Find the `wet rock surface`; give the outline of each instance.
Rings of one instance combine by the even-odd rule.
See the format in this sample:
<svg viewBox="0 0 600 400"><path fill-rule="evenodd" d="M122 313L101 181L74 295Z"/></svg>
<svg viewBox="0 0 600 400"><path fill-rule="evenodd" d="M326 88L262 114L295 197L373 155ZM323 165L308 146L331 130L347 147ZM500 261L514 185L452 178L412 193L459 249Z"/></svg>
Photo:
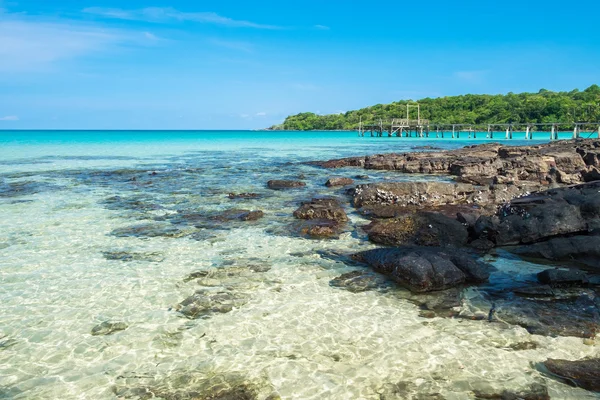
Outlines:
<svg viewBox="0 0 600 400"><path fill-rule="evenodd" d="M459 247L465 245L468 239L468 232L466 227L456 220L439 213L421 212L405 215L395 218L375 221L363 228L368 234L369 240L375 243L391 245L454 246Z"/></svg>
<svg viewBox="0 0 600 400"><path fill-rule="evenodd" d="M233 193L229 193L227 197L230 199L234 200L235 199L256 199L261 197L259 194L255 193L237 193L239 194Z"/></svg>
<svg viewBox="0 0 600 400"><path fill-rule="evenodd" d="M11 198L32 195L43 192L59 190L59 186L44 182L36 181L27 181L7 182L4 180L0 180L0 198Z"/></svg>
<svg viewBox="0 0 600 400"><path fill-rule="evenodd" d="M267 182L267 187L270 189L276 190L289 189L298 188L306 186L305 182L300 181L288 180L271 180Z"/></svg>
<svg viewBox="0 0 600 400"><path fill-rule="evenodd" d="M552 287L557 287L580 286L587 284L589 280L587 276L584 272L576 270L554 269L548 269L537 274L537 278L541 283L549 285Z"/></svg>
<svg viewBox="0 0 600 400"><path fill-rule="evenodd" d="M349 220L345 212L338 199L329 197L315 198L308 202L303 202L300 206L293 214L296 219L304 220L292 224L292 231L296 232L300 235L316 239L320 239L337 237L343 230L348 220Z"/></svg>
<svg viewBox="0 0 600 400"><path fill-rule="evenodd" d="M591 358L576 361L572 361L556 359L548 359L543 364L550 372L565 380L566 382L590 391L600 392L600 358Z"/></svg>
<svg viewBox="0 0 600 400"><path fill-rule="evenodd" d="M352 185L354 184L354 180L350 178L344 177L331 177L333 178L329 178L325 184L327 187L344 186Z"/></svg>
<svg viewBox="0 0 600 400"><path fill-rule="evenodd" d="M339 201L334 198L315 198L308 202L303 202L301 205L293 214L295 218L309 220L327 220L339 222L347 222L348 218Z"/></svg>
<svg viewBox="0 0 600 400"><path fill-rule="evenodd" d="M103 336L110 335L117 332L122 331L128 328L128 325L122 322L112 322L106 321L92 328L91 333L94 336Z"/></svg>
<svg viewBox="0 0 600 400"><path fill-rule="evenodd" d="M389 276L398 283L415 292L423 292L443 290L448 288L466 283L481 283L488 279L492 267L476 260L467 253L460 250L411 246L371 250L355 254L352 258L365 263L378 272Z"/></svg>

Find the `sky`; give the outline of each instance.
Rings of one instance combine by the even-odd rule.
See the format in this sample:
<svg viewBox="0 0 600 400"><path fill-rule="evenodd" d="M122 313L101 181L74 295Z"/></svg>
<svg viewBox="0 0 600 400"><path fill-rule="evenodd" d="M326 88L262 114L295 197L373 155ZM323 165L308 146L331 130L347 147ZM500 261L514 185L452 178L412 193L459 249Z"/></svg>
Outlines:
<svg viewBox="0 0 600 400"><path fill-rule="evenodd" d="M377 104L401 100L475 93L537 92L541 87L552 91L581 89L600 82L600 30L597 26L600 4L597 0L580 0L568 3L551 0L467 0L391 1L325 0L284 1L214 0L0 0L0 129L258 129L282 122L287 115L309 111L321 114L337 113Z"/></svg>

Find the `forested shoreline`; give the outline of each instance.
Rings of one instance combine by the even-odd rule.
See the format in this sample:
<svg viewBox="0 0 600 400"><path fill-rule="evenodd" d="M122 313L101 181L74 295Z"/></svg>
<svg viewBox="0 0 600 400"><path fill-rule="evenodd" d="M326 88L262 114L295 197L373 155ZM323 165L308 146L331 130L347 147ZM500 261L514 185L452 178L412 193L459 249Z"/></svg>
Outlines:
<svg viewBox="0 0 600 400"><path fill-rule="evenodd" d="M474 124L505 123L517 123L524 122L537 123L582 121L583 122L600 122L600 86L595 84L582 91L576 89L569 92L555 92L543 89L536 93L509 93L505 95L478 95L472 94L435 98L426 98L418 100L422 119L428 119L435 123ZM339 114L320 115L310 112L306 112L288 116L282 124L271 127L271 129L298 130L350 130L358 128L359 122L384 120L406 116L406 104L415 102L411 100L402 100L388 104L380 104ZM417 119L416 109L411 109L411 118Z"/></svg>

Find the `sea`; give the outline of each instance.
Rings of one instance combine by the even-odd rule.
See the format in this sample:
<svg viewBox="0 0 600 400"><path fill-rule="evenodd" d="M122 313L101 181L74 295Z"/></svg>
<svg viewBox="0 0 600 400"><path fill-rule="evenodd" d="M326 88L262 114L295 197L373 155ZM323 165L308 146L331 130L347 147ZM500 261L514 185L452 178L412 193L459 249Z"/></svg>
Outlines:
<svg viewBox="0 0 600 400"><path fill-rule="evenodd" d="M115 399L120 398L217 399L472 399L476 394L527 390L536 385L546 386L552 399L590 399L598 396L549 377L539 365L548 358L578 359L598 354L598 347L579 337L535 335L517 324L491 323L484 319L424 315L418 301L406 290L390 284L355 293L331 284L337 276L365 268L349 261L347 255L374 247L359 227L370 222L351 208L343 189L323 185L330 176L357 177L355 182L449 180L443 177L357 169L325 170L304 162L379 153L417 151L422 146L449 149L492 141L487 139L359 137L356 132L201 131L0 131L0 399ZM293 212L301 202L323 194L342 198L350 219L349 227L336 239L320 240L305 238L295 230ZM487 260L497 268L490 280L514 279L528 281L546 267L503 254ZM218 304L192 320L181 312L184 300L197 293L208 296ZM218 218L231 210L262 210L265 216L256 222ZM265 184L272 179L300 179L307 184L301 189L272 191ZM487 315L490 304L469 302L477 293L477 287L464 290L459 308L477 308L476 313ZM543 143L549 139L526 140L516 132L513 140L494 139L508 145ZM230 199L229 193L257 193L258 198Z"/></svg>

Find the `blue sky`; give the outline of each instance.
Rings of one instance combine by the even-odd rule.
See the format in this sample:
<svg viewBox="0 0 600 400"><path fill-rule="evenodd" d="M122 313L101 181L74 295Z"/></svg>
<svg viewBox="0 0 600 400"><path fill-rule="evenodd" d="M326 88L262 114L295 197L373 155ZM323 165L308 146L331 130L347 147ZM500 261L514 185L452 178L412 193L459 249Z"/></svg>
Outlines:
<svg viewBox="0 0 600 400"><path fill-rule="evenodd" d="M401 1L308 0L304 1L165 0L0 0L0 129L255 129L282 122L286 115L306 111L334 113L397 100L474 93L498 93L529 91L583 89L600 81L600 30L596 27L600 1L582 0L568 3L553 0Z"/></svg>

